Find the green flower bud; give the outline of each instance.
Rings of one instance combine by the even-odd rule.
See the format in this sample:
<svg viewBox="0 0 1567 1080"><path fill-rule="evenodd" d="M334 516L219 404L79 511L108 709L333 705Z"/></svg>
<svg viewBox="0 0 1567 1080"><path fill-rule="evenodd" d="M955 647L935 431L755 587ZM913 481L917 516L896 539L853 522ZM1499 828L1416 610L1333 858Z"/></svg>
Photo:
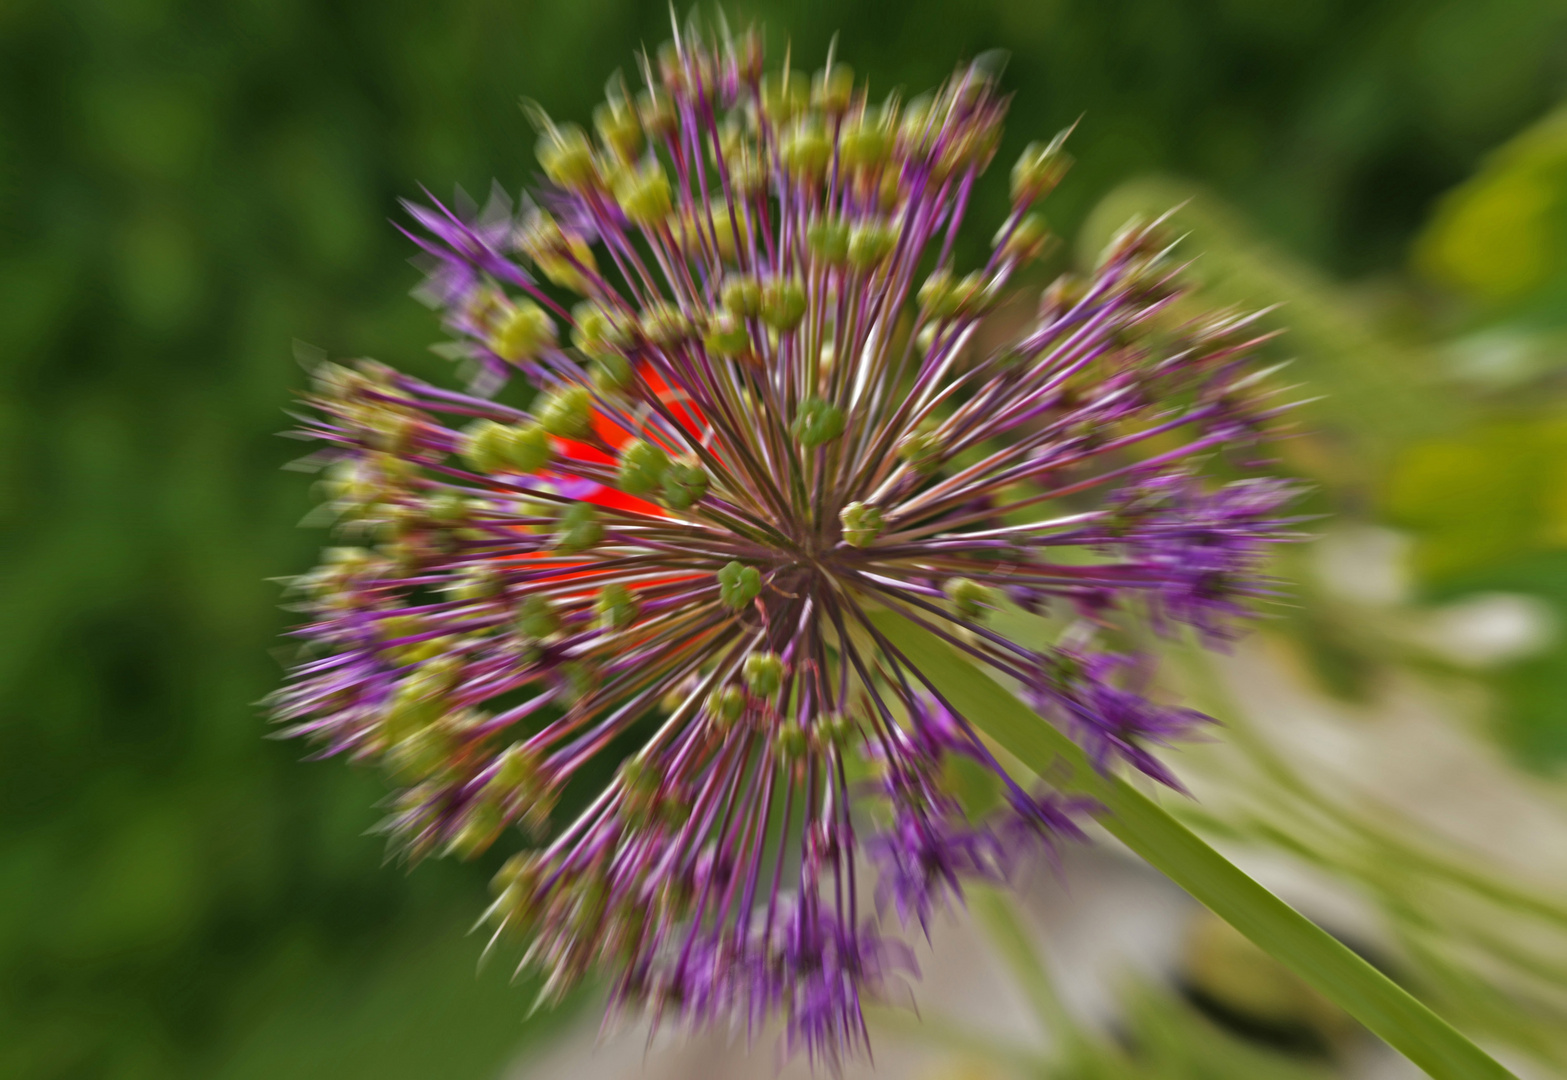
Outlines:
<svg viewBox="0 0 1567 1080"><path fill-rule="evenodd" d="M668 454L656 444L643 440L633 440L622 450L617 477L617 485L628 494L640 496L650 493L659 486L670 463Z"/></svg>
<svg viewBox="0 0 1567 1080"><path fill-rule="evenodd" d="M547 432L538 423L527 423L510 427L504 446L504 455L507 462L520 473L534 473L545 467L553 458L553 446Z"/></svg>
<svg viewBox="0 0 1567 1080"><path fill-rule="evenodd" d="M480 568L474 568L452 578L446 586L447 593L455 600L469 602L492 598L502 593L502 582L493 574Z"/></svg>
<svg viewBox="0 0 1567 1080"><path fill-rule="evenodd" d="M1085 291L1084 282L1074 274L1061 274L1042 292L1039 310L1039 317L1042 322L1054 321L1064 315L1082 299Z"/></svg>
<svg viewBox="0 0 1567 1080"><path fill-rule="evenodd" d="M847 716L837 713L830 713L822 716L817 720L816 729L823 742L841 748L848 746L857 734L857 728L853 720Z"/></svg>
<svg viewBox="0 0 1567 1080"><path fill-rule="evenodd" d="M848 259L850 243L850 229L843 221L836 219L818 220L806 229L807 247L813 257L829 265L840 265Z"/></svg>
<svg viewBox="0 0 1567 1080"><path fill-rule="evenodd" d="M726 607L737 611L752 603L761 592L762 583L759 571L754 567L748 566L736 561L730 561L717 573L720 589L720 600Z"/></svg>
<svg viewBox="0 0 1567 1080"><path fill-rule="evenodd" d="M751 342L749 333L743 322L733 315L723 314L716 317L710 324L704 339L704 345L710 354L723 357L735 357L750 351Z"/></svg>
<svg viewBox="0 0 1567 1080"><path fill-rule="evenodd" d="M526 596L521 604L514 624L518 636L528 642L540 641L550 638L561 629L561 620L556 606L547 598L534 594Z"/></svg>
<svg viewBox="0 0 1567 1080"><path fill-rule="evenodd" d="M845 418L841 408L823 399L813 398L803 402L790 430L805 448L814 449L841 436L845 429Z"/></svg>
<svg viewBox="0 0 1567 1080"><path fill-rule="evenodd" d="M794 329L803 319L806 309L806 297L803 285L791 279L774 279L764 287L760 315L768 325L781 333Z"/></svg>
<svg viewBox="0 0 1567 1080"><path fill-rule="evenodd" d="M993 588L963 577L948 579L943 590L962 615L971 618L978 618L998 605L1000 596L999 592Z"/></svg>
<svg viewBox="0 0 1567 1080"><path fill-rule="evenodd" d="M420 616L409 614L387 616L377 623L377 636L384 641L394 640L414 636L432 629Z"/></svg>
<svg viewBox="0 0 1567 1080"><path fill-rule="evenodd" d="M1011 173L1011 193L1014 204L1033 203L1050 192L1059 182L1072 163L1071 157L1065 153L1063 147L1070 128L1057 134L1049 143L1031 142L1024 150Z"/></svg>
<svg viewBox="0 0 1567 1080"><path fill-rule="evenodd" d="M856 270L865 271L873 268L885 260L892 252L896 245L897 235L893 229L880 221L868 221L857 224L851 229L847 254L849 262Z"/></svg>
<svg viewBox="0 0 1567 1080"><path fill-rule="evenodd" d="M781 139L780 158L785 168L799 179L818 181L824 176L832 155L832 144L819 121L813 119L803 121L793 126Z"/></svg>
<svg viewBox="0 0 1567 1080"><path fill-rule="evenodd" d="M558 437L577 440L585 439L592 434L593 398L588 388L576 385L568 385L551 391L538 411L539 422L545 431Z"/></svg>
<svg viewBox="0 0 1567 1080"><path fill-rule="evenodd" d="M579 553L597 545L603 539L604 531L596 511L590 503L576 502L561 517L554 547L567 554Z"/></svg>
<svg viewBox="0 0 1567 1080"><path fill-rule="evenodd" d="M807 735L796 720L790 719L778 727L775 736L775 747L781 758L787 762L800 761L805 757L809 747L809 741Z"/></svg>
<svg viewBox="0 0 1567 1080"><path fill-rule="evenodd" d="M670 465L662 479L663 503L670 508L679 511L687 510L703 498L709 489L710 479L705 469L698 465L677 462Z"/></svg>
<svg viewBox="0 0 1567 1080"><path fill-rule="evenodd" d="M725 309L734 315L740 317L755 317L761 313L763 302L763 292L761 284L755 277L748 275L736 275L727 278L722 291L722 302Z"/></svg>
<svg viewBox="0 0 1567 1080"><path fill-rule="evenodd" d="M596 610L600 625L607 629L616 631L625 629L634 623L640 611L640 602L623 584L612 583L601 590L596 603Z"/></svg>
<svg viewBox="0 0 1567 1080"><path fill-rule="evenodd" d="M447 854L453 854L466 861L474 858L486 851L499 836L506 824L506 819L501 809L489 802L481 799L470 805L460 828L448 843Z"/></svg>
<svg viewBox="0 0 1567 1080"><path fill-rule="evenodd" d="M387 759L389 765L400 778L411 781L423 779L441 770L452 760L456 749L455 739L441 724L435 723L415 731L392 746Z"/></svg>
<svg viewBox="0 0 1567 1080"><path fill-rule="evenodd" d="M955 281L947 270L938 270L928 277L919 292L919 301L922 309L935 319L949 319L957 315L969 313L993 299L982 275L976 272Z"/></svg>
<svg viewBox="0 0 1567 1080"><path fill-rule="evenodd" d="M538 160L551 181L568 190L581 191L591 188L597 180L597 172L590 143L585 133L575 123L559 127L551 126L541 135L536 148Z"/></svg>
<svg viewBox="0 0 1567 1080"><path fill-rule="evenodd" d="M929 276L918 291L918 301L921 309L938 318L949 317L956 309L956 304L953 299L953 280L950 271L943 269L938 269Z"/></svg>
<svg viewBox="0 0 1567 1080"><path fill-rule="evenodd" d="M659 224L667 219L672 209L672 198L670 182L657 160L650 160L638 169L625 171L616 178L613 191L616 201L631 224L646 229Z"/></svg>
<svg viewBox="0 0 1567 1080"><path fill-rule="evenodd" d="M907 154L920 158L928 156L940 129L941 124L931 122L932 95L928 92L916 96L907 103L899 129L899 138Z"/></svg>
<svg viewBox="0 0 1567 1080"><path fill-rule="evenodd" d="M878 507L861 502L854 502L846 506L840 513L844 540L852 546L862 548L872 543L880 534L884 525L884 514Z"/></svg>
<svg viewBox="0 0 1567 1080"><path fill-rule="evenodd" d="M742 674L750 692L758 697L767 698L776 694L782 683L784 668L781 658L774 652L760 651L749 654L743 662Z"/></svg>
<svg viewBox="0 0 1567 1080"><path fill-rule="evenodd" d="M765 118L777 128L805 110L809 101L809 86L798 73L787 70L781 73L769 73L763 76L760 88L762 111Z"/></svg>
<svg viewBox="0 0 1567 1080"><path fill-rule="evenodd" d="M458 639L450 635L442 635L416 642L397 650L396 659L402 664L424 664L441 656L456 646Z"/></svg>
<svg viewBox="0 0 1567 1080"><path fill-rule="evenodd" d="M594 255L585 238L574 231L569 233L562 229L550 214L542 210L530 211L518 235L517 244L549 281L576 292L585 293L590 289L587 273L596 273L597 267Z"/></svg>
<svg viewBox="0 0 1567 1080"><path fill-rule="evenodd" d="M835 64L830 68L824 68L815 74L812 81L811 98L812 105L831 115L840 114L846 110L850 102L854 86L854 72L848 65Z"/></svg>
<svg viewBox="0 0 1567 1080"><path fill-rule="evenodd" d="M538 781L539 752L520 742L514 742L499 756L497 768L486 785L487 792L498 798L505 798L520 792L524 792L536 786Z"/></svg>
<svg viewBox="0 0 1567 1080"><path fill-rule="evenodd" d="M1043 216L1036 213L1030 213L1025 215L1009 235L998 233L995 242L998 246L1004 243L1002 250L1003 258L1022 263L1030 262L1041 256L1051 244L1054 238Z"/></svg>
<svg viewBox="0 0 1567 1080"><path fill-rule="evenodd" d="M393 698L381 720L382 730L389 744L395 744L434 723L441 717L443 706L439 700L426 695L411 694L401 689Z"/></svg>
<svg viewBox="0 0 1567 1080"><path fill-rule="evenodd" d="M467 520L471 509L467 499L455 491L441 490L429 496L424 505L424 514L432 523L442 526L450 526L459 524Z"/></svg>
<svg viewBox="0 0 1567 1080"><path fill-rule="evenodd" d="M706 711L715 726L726 729L738 721L744 713L746 701L744 693L737 687L729 685L714 690L708 697L706 703Z"/></svg>
<svg viewBox="0 0 1567 1080"><path fill-rule="evenodd" d="M598 688L598 675L585 663L578 661L568 661L559 667L560 703L568 708L588 697Z"/></svg>
<svg viewBox="0 0 1567 1080"><path fill-rule="evenodd" d="M671 347L688 338L692 332L690 320L677 308L668 304L653 304L643 313L641 324L644 336L653 344L665 348Z"/></svg>
<svg viewBox="0 0 1567 1080"><path fill-rule="evenodd" d="M942 440L934 430L920 429L904 437L897 445L897 454L912 467L919 472L930 472L935 470L940 464L944 455Z"/></svg>
<svg viewBox="0 0 1567 1080"><path fill-rule="evenodd" d="M624 394L636 384L636 373L631 361L620 353L608 352L594 358L591 365L590 374L596 388L605 394Z"/></svg>
<svg viewBox="0 0 1567 1080"><path fill-rule="evenodd" d="M491 474L503 471L507 464L507 451L510 440L508 429L504 425L488 420L479 420L465 428L458 452L475 472Z"/></svg>
<svg viewBox="0 0 1567 1080"><path fill-rule="evenodd" d="M879 117L869 113L861 119L846 125L840 137L839 148L840 162L847 168L868 170L883 163L888 157L892 144L891 133Z"/></svg>
<svg viewBox="0 0 1567 1080"><path fill-rule="evenodd" d="M623 98L613 98L607 102L597 105L593 112L594 126L606 146L623 161L633 161L642 148L642 130L635 108Z"/></svg>
<svg viewBox="0 0 1567 1080"><path fill-rule="evenodd" d="M672 99L664 90L655 87L642 90L637 97L637 111L642 124L650 138L657 139L666 137L674 131L677 121L675 109Z"/></svg>

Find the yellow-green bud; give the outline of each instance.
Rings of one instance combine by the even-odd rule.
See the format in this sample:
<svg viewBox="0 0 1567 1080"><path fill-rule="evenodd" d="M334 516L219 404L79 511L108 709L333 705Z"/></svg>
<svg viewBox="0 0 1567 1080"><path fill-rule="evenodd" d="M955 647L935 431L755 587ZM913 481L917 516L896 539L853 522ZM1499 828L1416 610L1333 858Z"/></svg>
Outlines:
<svg viewBox="0 0 1567 1080"><path fill-rule="evenodd" d="M465 429L460 445L460 454L475 472L488 474L499 472L506 468L510 436L507 427L491 420L478 420Z"/></svg>
<svg viewBox="0 0 1567 1080"><path fill-rule="evenodd" d="M622 630L633 624L640 611L640 602L623 584L612 583L601 590L596 603L596 609L600 625L609 630Z"/></svg>
<svg viewBox="0 0 1567 1080"><path fill-rule="evenodd" d="M807 247L813 257L829 265L839 265L848 260L850 244L850 229L842 220L836 219L818 220L806 229Z"/></svg>
<svg viewBox="0 0 1567 1080"><path fill-rule="evenodd" d="M713 690L706 701L706 710L713 723L720 728L727 728L739 720L744 712L746 701L744 693L737 687L731 685Z"/></svg>
<svg viewBox="0 0 1567 1080"><path fill-rule="evenodd" d="M768 73L762 77L760 89L762 112L766 119L777 128L806 109L809 99L809 86L799 74L791 71L779 73Z"/></svg>
<svg viewBox="0 0 1567 1080"><path fill-rule="evenodd" d="M845 418L842 409L831 403L819 398L811 398L802 403L790 430L805 448L814 449L841 436L845 428Z"/></svg>
<svg viewBox="0 0 1567 1080"><path fill-rule="evenodd" d="M805 120L793 126L781 140L780 157L784 167L798 178L818 181L824 176L832 154L832 145L819 121Z"/></svg>
<svg viewBox="0 0 1567 1080"><path fill-rule="evenodd" d="M853 739L858 730L850 717L837 713L828 713L818 719L815 728L824 742L841 748L847 746Z"/></svg>
<svg viewBox="0 0 1567 1080"><path fill-rule="evenodd" d="M662 476L662 498L665 505L674 510L683 511L694 505L705 496L710 485L710 479L706 471L700 465L677 462L670 465Z"/></svg>
<svg viewBox="0 0 1567 1080"><path fill-rule="evenodd" d="M538 778L539 753L520 742L513 742L499 757L498 764L487 785L488 790L498 797L503 798L533 786Z"/></svg>
<svg viewBox="0 0 1567 1080"><path fill-rule="evenodd" d="M597 105L593 112L595 128L606 146L623 161L632 161L642 148L642 130L635 108L623 98L613 98L607 102Z"/></svg>
<svg viewBox="0 0 1567 1080"><path fill-rule="evenodd" d="M803 319L806 309L806 295L802 285L791 279L774 279L765 286L762 297L761 316L768 325L781 333L794 329Z"/></svg>
<svg viewBox="0 0 1567 1080"><path fill-rule="evenodd" d="M1026 146L1011 174L1011 193L1014 204L1034 202L1050 192L1059 182L1071 164L1071 157L1064 152L1063 146L1070 129L1059 133L1048 143L1032 142Z"/></svg>
<svg viewBox="0 0 1567 1080"><path fill-rule="evenodd" d="M555 605L548 598L535 594L526 597L520 605L515 623L515 627L519 637L527 641L541 641L549 638L560 630L561 620Z"/></svg>
<svg viewBox="0 0 1567 1080"><path fill-rule="evenodd" d="M637 100L637 111L643 127L651 138L666 137L675 130L677 119L673 101L665 91L656 87L640 90Z"/></svg>
<svg viewBox="0 0 1567 1080"><path fill-rule="evenodd" d="M850 263L855 269L862 271L871 269L883 262L892 252L896 245L897 235L891 227L879 221L867 221L856 224L850 231L847 255Z"/></svg>
<svg viewBox="0 0 1567 1080"><path fill-rule="evenodd" d="M677 308L668 304L653 304L643 313L641 324L644 336L654 345L667 348L677 344L691 335L692 327L689 319Z"/></svg>
<svg viewBox="0 0 1567 1080"><path fill-rule="evenodd" d="M939 466L943 456L942 440L934 430L920 429L906 436L898 443L897 450L899 456L919 472L930 472Z"/></svg>
<svg viewBox="0 0 1567 1080"><path fill-rule="evenodd" d="M963 577L948 579L943 590L961 614L970 618L977 618L999 604L999 592L993 588Z"/></svg>
<svg viewBox="0 0 1567 1080"><path fill-rule="evenodd" d="M388 763L397 774L406 780L421 780L440 770L451 761L455 750L455 739L440 723L432 723L413 732L393 745L388 756Z"/></svg>
<svg viewBox="0 0 1567 1080"><path fill-rule="evenodd" d="M831 67L820 70L813 76L811 100L812 104L830 115L840 114L846 110L850 102L854 86L854 72L848 65L835 64Z"/></svg>
<svg viewBox="0 0 1567 1080"><path fill-rule="evenodd" d="M884 513L877 507L861 502L852 502L840 512L844 540L852 546L863 548L870 544L879 536L884 524Z"/></svg>
<svg viewBox="0 0 1567 1080"><path fill-rule="evenodd" d="M778 691L782 683L784 668L781 658L776 653L768 651L760 651L749 654L743 663L742 671L743 677L751 693L759 697L766 698L770 697Z"/></svg>
<svg viewBox="0 0 1567 1080"><path fill-rule="evenodd" d="M620 353L608 352L594 358L590 368L590 375L596 388L605 394L622 394L629 390L636 382L635 371L630 360Z"/></svg>
<svg viewBox="0 0 1567 1080"><path fill-rule="evenodd" d="M467 520L471 509L467 499L455 491L441 490L431 495L424 504L424 514L434 525L449 526L459 524Z"/></svg>
<svg viewBox="0 0 1567 1080"><path fill-rule="evenodd" d="M725 309L736 316L745 317L755 317L761 313L763 302L763 290L759 280L749 275L736 275L727 279L722 289L722 301Z"/></svg>
<svg viewBox="0 0 1567 1080"><path fill-rule="evenodd" d="M447 852L465 860L471 860L486 851L499 836L506 823L506 819L500 808L481 798L469 806L461 826L449 842Z"/></svg>
<svg viewBox="0 0 1567 1080"><path fill-rule="evenodd" d="M480 568L475 568L451 579L445 589L456 600L468 602L492 598L502 593L502 583L495 575Z"/></svg>
<svg viewBox="0 0 1567 1080"><path fill-rule="evenodd" d="M443 707L440 701L427 695L409 693L402 687L393 698L382 718L382 729L389 743L394 744L436 722L440 717Z"/></svg>
<svg viewBox="0 0 1567 1080"><path fill-rule="evenodd" d="M1043 216L1036 213L1030 213L1025 215L1009 235L998 233L995 243L1002 246L1003 257L1016 262L1025 263L1036 259L1047 250L1054 238Z"/></svg>
<svg viewBox="0 0 1567 1080"><path fill-rule="evenodd" d="M840 162L848 169L870 169L883 163L887 158L892 146L892 134L884 113L868 111L864 116L846 125L840 136L839 147Z"/></svg>
<svg viewBox="0 0 1567 1080"><path fill-rule="evenodd" d="M735 357L749 351L751 345L749 332L743 322L733 315L723 314L718 316L710 323L704 339L705 347L710 354L723 357Z"/></svg>
<svg viewBox="0 0 1567 1080"><path fill-rule="evenodd" d="M553 446L547 432L538 423L525 423L509 428L504 450L506 460L516 470L523 473L533 473L545 467L553 457Z"/></svg>
<svg viewBox="0 0 1567 1080"><path fill-rule="evenodd" d="M749 605L760 593L762 585L759 571L754 567L748 566L737 561L730 561L717 574L720 590L720 601L731 610L739 610Z"/></svg>
<svg viewBox="0 0 1567 1080"><path fill-rule="evenodd" d="M796 720L790 719L778 727L775 736L775 745L778 753L787 762L799 761L805 757L809 746L809 741L807 735Z"/></svg>
<svg viewBox="0 0 1567 1080"><path fill-rule="evenodd" d="M555 547L562 552L573 554L584 551L598 544L603 538L604 530L596 511L589 503L577 502L567 509L560 519L560 528L556 535Z"/></svg>
<svg viewBox="0 0 1567 1080"><path fill-rule="evenodd" d="M655 160L650 160L638 169L626 171L616 178L613 195L630 224L643 228L650 228L666 220L672 210L672 197L670 183L660 164Z"/></svg>
<svg viewBox="0 0 1567 1080"><path fill-rule="evenodd" d="M586 134L577 125L568 124L560 127L551 126L539 139L536 149L538 160L551 181L568 190L579 191L592 187L598 177L590 142Z"/></svg>
<svg viewBox="0 0 1567 1080"><path fill-rule="evenodd" d="M659 487L670 464L668 454L656 444L643 440L633 440L621 451L617 480L618 487L630 494L640 496L648 494Z"/></svg>
<svg viewBox="0 0 1567 1080"><path fill-rule="evenodd" d="M584 386L568 385L552 391L546 398L538 412L539 423L545 431L558 437L579 440L587 438L592 432L593 401L591 393Z"/></svg>

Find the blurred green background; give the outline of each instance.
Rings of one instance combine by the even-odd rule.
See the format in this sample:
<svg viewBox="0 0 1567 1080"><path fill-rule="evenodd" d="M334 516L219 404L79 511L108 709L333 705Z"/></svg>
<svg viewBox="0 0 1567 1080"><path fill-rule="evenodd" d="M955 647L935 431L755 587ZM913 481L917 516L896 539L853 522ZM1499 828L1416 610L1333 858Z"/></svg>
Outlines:
<svg viewBox="0 0 1567 1080"><path fill-rule="evenodd" d="M515 101L527 94L561 117L585 118L608 73L667 36L667 7L628 0L404 2L9 0L0 10L0 566L0 1075L8 1077L484 1077L556 1018L523 1019L532 998L497 970L473 977L481 941L463 934L482 905L487 867L437 864L405 876L366 835L382 791L375 775L300 761L300 747L270 742L255 702L278 682L279 592L264 579L306 570L323 535L296 527L311 505L308 478L280 469L300 447L274 437L302 377L290 342L437 371L435 317L411 299L410 245L391 228L398 197L531 182L533 137ZM1567 119L1549 119L1567 89L1567 9L1543 0L1309 2L1120 0L813 1L729 7L732 21L764 21L775 61L791 37L797 67L818 67L835 31L841 56L879 88L931 86L961 57L1004 47L1015 101L1001 158L1083 116L1073 144L1079 164L1048 207L1059 231L1201 184L1219 276L1296 298L1302 349L1346 404L1316 472L1335 511L1410 529L1424 596L1521 590L1567 612L1567 431L1560 377L1567 355ZM1527 767L1548 771L1567 758L1567 655L1560 650L1499 671L1497 735ZM1356 665L1332 627L1306 626L1329 673ZM999 178L975 211L990 222L1005 190Z"/></svg>

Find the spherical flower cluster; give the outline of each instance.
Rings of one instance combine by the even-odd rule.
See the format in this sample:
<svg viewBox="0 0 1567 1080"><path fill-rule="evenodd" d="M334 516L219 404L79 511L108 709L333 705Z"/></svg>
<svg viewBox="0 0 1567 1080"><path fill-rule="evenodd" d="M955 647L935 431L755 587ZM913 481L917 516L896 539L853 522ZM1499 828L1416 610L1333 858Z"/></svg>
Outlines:
<svg viewBox="0 0 1567 1080"><path fill-rule="evenodd" d="M1051 237L1034 208L1068 168L1062 137L1029 147L1011 174L1011 207L982 266L960 270L954 244L977 179L996 150L1005 105L986 62L966 64L932 94L876 102L841 62L815 72L765 71L758 37L685 33L659 51L635 96L617 81L594 115L597 139L530 106L547 182L520 210L496 200L483 214L410 206L430 275L423 294L442 308L473 383L458 393L375 363L320 368L306 418L344 542L298 583L305 653L272 705L289 733L387 768L400 785L385 830L406 857L479 854L504 837L523 848L500 871L489 916L498 934L519 935L553 996L594 970L611 974L614 1003L693 1026L784 1020L787 1045L829 1065L866 1042L860 1003L915 967L888 918L924 924L972 879L1004 881L1027 853L1075 834L1084 806L1007 776L976 729L878 629L875 612L911 619L1013 685L1107 769L1123 762L1173 783L1150 749L1182 736L1201 716L1148 699L1148 662L1128 650L1141 626L1223 638L1264 586L1257 569L1268 543L1285 537L1287 484L1239 477L1279 413L1248 363L1261 339L1246 316L1198 312L1156 226L1128 228L1090 276L1058 278L1025 328L1003 348L979 349L976 328ZM568 783L609 756L618 769L568 822L551 820ZM1049 615L1061 637L1014 641L992 616L1021 610ZM989 771L1001 794L983 814L957 795L958 766ZM1227 484L1201 474L1209 462L1231 470Z"/></svg>

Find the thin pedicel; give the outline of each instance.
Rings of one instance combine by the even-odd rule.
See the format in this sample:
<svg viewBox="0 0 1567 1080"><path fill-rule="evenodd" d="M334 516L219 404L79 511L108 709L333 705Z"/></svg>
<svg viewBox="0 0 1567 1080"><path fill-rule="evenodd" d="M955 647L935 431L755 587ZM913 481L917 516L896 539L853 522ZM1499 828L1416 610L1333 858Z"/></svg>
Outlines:
<svg viewBox="0 0 1567 1080"><path fill-rule="evenodd" d="M613 1004L693 1027L785 1021L786 1045L830 1066L867 1043L860 1002L916 970L911 952L876 916L924 924L972 879L1005 881L1026 853L1075 835L1083 805L1009 778L965 717L952 713L872 621L877 609L904 615L1004 676L1107 769L1121 761L1173 785L1152 749L1183 737L1202 716L1148 699L1149 660L1114 645L1123 629L1188 627L1221 643L1269 586L1257 573L1268 543L1288 538L1290 484L1260 477L1217 483L1202 468L1221 459L1249 469L1280 412L1248 361L1263 341L1252 316L1200 312L1184 291L1158 224L1125 230L1090 276L1058 278L1017 340L985 354L974 345L976 326L1052 237L1034 208L1069 167L1062 137L1029 147L1011 173L1011 208L982 267L961 274L954 243L976 180L995 153L1005 104L986 61L964 64L932 94L877 102L833 59L813 77L764 69L759 36L686 32L660 50L635 96L617 77L594 117L598 140L531 107L547 182L520 210L496 199L481 213L408 205L430 274L421 295L442 309L472 385L457 393L372 362L318 369L303 430L318 441L339 528L368 546L334 548L298 585L305 652L271 705L287 733L389 768L400 786L384 829L404 856L477 855L505 836L535 841L502 869L488 916L498 934L520 935L551 999L595 969L613 976ZM656 725L587 808L552 832L550 816L566 783L650 715ZM1053 646L1017 642L986 620L1009 605L1056 616L1065 628ZM995 770L1003 795L995 812L971 817L953 790L958 760ZM525 410L490 400L517 373L537 392ZM875 897L858 894L856 865L876 869Z"/></svg>

